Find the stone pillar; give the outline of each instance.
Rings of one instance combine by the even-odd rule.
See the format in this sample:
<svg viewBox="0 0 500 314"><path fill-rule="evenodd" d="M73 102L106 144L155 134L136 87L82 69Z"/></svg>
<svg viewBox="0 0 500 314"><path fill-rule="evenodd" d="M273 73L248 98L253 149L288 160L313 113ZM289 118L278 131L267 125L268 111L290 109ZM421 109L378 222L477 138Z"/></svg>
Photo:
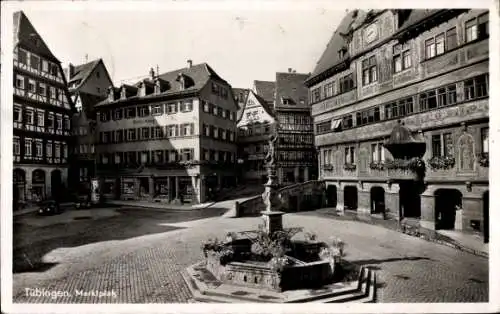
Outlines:
<svg viewBox="0 0 500 314"><path fill-rule="evenodd" d="M42 199L46 199L52 196L52 191L51 182L52 184L51 175L51 171L52 170L48 169L44 171L45 175L45 189L44 191L45 195L41 195ZM61 179L62 181L62 178Z"/></svg>
<svg viewBox="0 0 500 314"><path fill-rule="evenodd" d="M201 201L199 197L199 181L200 181L196 175L192 175L194 176L191 176L191 182L193 190L193 197L192 195L193 200L192 203L201 203Z"/></svg>
<svg viewBox="0 0 500 314"><path fill-rule="evenodd" d="M484 228L484 221L482 203L482 196L470 194L468 193L463 196L462 203L463 212L462 215L463 222L462 223L463 230L478 232L483 232ZM471 225L471 220L478 220L480 223L480 230L474 230Z"/></svg>
<svg viewBox="0 0 500 314"><path fill-rule="evenodd" d="M134 199L140 199L140 181L138 177L135 177L134 180L134 193L135 191Z"/></svg>
<svg viewBox="0 0 500 314"><path fill-rule="evenodd" d="M27 201L31 201L32 199L32 195L31 191L32 187L32 172L30 169L22 168L25 172L26 183L25 188L25 200Z"/></svg>
<svg viewBox="0 0 500 314"><path fill-rule="evenodd" d="M391 219L398 220L400 219L399 214L400 199L399 190L399 186L396 184L391 184L389 190L388 188L385 192L385 206L387 218Z"/></svg>
<svg viewBox="0 0 500 314"><path fill-rule="evenodd" d="M155 195L154 186L154 179L153 177L149 177L148 179L149 191L149 198L152 199L153 199Z"/></svg>
<svg viewBox="0 0 500 314"><path fill-rule="evenodd" d="M179 177L177 176L175 176L175 200L179 200Z"/></svg>
<svg viewBox="0 0 500 314"><path fill-rule="evenodd" d="M421 213L420 226L427 229L435 230L436 221L435 212L435 197L432 193L428 192L424 192L421 196Z"/></svg>
<svg viewBox="0 0 500 314"><path fill-rule="evenodd" d="M357 212L362 214L369 215L370 215L371 211L370 210L370 191L367 191L363 189L359 189L358 192L358 207Z"/></svg>
<svg viewBox="0 0 500 314"><path fill-rule="evenodd" d="M299 182L299 168L297 165L294 170L294 179L296 183Z"/></svg>
<svg viewBox="0 0 500 314"><path fill-rule="evenodd" d="M337 212L341 214L345 213L344 212L344 191L340 183L336 190L337 196Z"/></svg>
<svg viewBox="0 0 500 314"><path fill-rule="evenodd" d="M198 198L200 201L200 203L204 203L206 200L206 177L203 175L201 175L200 178L197 183L198 185Z"/></svg>

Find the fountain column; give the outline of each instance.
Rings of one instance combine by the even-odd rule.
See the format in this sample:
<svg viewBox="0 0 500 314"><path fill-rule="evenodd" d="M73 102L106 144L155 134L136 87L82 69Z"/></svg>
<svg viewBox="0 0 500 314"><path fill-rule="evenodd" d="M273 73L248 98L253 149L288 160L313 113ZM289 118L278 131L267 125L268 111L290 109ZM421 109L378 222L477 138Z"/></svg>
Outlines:
<svg viewBox="0 0 500 314"><path fill-rule="evenodd" d="M265 185L265 192L261 195L266 206L266 210L261 212L264 222L265 230L268 234L272 234L277 231L283 230L282 217L285 212L279 211L281 204L278 193L277 188L278 188L276 164L277 155L276 148L276 144L278 137L278 127L276 122L273 126L269 139L269 150L265 160L268 177L268 181Z"/></svg>

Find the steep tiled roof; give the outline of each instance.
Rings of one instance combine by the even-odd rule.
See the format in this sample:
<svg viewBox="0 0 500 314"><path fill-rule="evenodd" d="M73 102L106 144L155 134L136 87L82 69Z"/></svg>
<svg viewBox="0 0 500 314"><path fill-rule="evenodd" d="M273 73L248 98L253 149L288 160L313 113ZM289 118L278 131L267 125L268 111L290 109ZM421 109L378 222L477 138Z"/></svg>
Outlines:
<svg viewBox="0 0 500 314"><path fill-rule="evenodd" d="M106 97L89 94L87 93L79 92L80 98L82 103L82 107L84 111L85 109L86 114L89 119L95 119L95 115L94 106L105 99Z"/></svg>
<svg viewBox="0 0 500 314"><path fill-rule="evenodd" d="M80 81L80 84L74 89L78 89L79 86L83 84L90 75L96 66L103 60L99 59L98 59L81 65L78 65L74 67L74 71L69 79L68 83L70 84L77 81Z"/></svg>
<svg viewBox="0 0 500 314"><path fill-rule="evenodd" d="M54 55L43 40L43 39L34 27L26 16L23 11L16 11L13 16L14 26L14 40L13 42L14 46L21 45L27 49L54 61L60 63L58 59Z"/></svg>
<svg viewBox="0 0 500 314"><path fill-rule="evenodd" d="M267 81L263 81L255 80L254 83L255 91L257 95L258 95L266 101L270 103L273 103L275 95L274 96L275 90L275 82Z"/></svg>
<svg viewBox="0 0 500 314"><path fill-rule="evenodd" d="M237 121L239 121L240 120L244 110L247 98L249 93L249 89L239 88L232 88L233 94L235 96L238 107L237 116Z"/></svg>
<svg viewBox="0 0 500 314"><path fill-rule="evenodd" d="M441 10L437 9L415 9L411 10L407 10L410 11L403 23L401 25L401 20L400 22L400 26L397 31L402 30L403 30L426 19L434 14L438 13Z"/></svg>
<svg viewBox="0 0 500 314"><path fill-rule="evenodd" d="M292 102L291 107L304 108L308 108L308 89L305 84L306 79L309 77L309 74L293 73L281 73L277 72L276 75L276 93L275 104L274 109L276 110L278 107L283 106L282 100L287 99Z"/></svg>
<svg viewBox="0 0 500 314"><path fill-rule="evenodd" d="M160 74L158 77L162 80L168 83L168 89L159 94L151 94L140 98L142 99L153 98L155 97L179 93L180 92L192 92L197 91L204 87L210 78L214 78L225 83L228 83L220 77L206 62L188 67ZM134 99L138 99L137 92L137 87L129 85L123 85L132 94L126 98ZM181 77L187 82L187 86L183 89L179 81ZM97 105L100 106L108 104L109 100L105 100ZM135 88L135 92L131 90Z"/></svg>
<svg viewBox="0 0 500 314"><path fill-rule="evenodd" d="M275 117L275 114L273 109L267 101L261 97L259 95L255 94L256 99L258 100L263 108L267 113L273 117Z"/></svg>
<svg viewBox="0 0 500 314"><path fill-rule="evenodd" d="M316 65L312 73L311 77L318 75L335 65L342 61L338 53L341 48L347 44L346 39L340 34L347 34L352 24L357 19L358 12L354 11L351 11L342 19L337 28L332 36L319 60Z"/></svg>

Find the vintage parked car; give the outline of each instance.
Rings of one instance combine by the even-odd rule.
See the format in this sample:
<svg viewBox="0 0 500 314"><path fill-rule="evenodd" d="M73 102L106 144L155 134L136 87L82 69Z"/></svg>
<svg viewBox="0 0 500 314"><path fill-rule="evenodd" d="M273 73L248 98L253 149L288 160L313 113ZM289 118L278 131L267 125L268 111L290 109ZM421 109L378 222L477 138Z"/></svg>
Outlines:
<svg viewBox="0 0 500 314"><path fill-rule="evenodd" d="M54 200L46 200L38 203L39 208L38 210L38 214L41 215L51 215L58 214L62 212L62 210L59 204L59 203Z"/></svg>

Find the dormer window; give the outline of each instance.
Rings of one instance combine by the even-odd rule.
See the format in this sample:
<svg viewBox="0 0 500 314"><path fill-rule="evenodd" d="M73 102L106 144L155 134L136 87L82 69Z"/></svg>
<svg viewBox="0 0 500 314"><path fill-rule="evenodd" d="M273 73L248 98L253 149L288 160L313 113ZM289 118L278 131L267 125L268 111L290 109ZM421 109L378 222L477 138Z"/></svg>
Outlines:
<svg viewBox="0 0 500 314"><path fill-rule="evenodd" d="M185 84L186 86L185 78L183 74L181 73L180 73L177 78L177 80L180 84L181 90L183 90L186 88Z"/></svg>

